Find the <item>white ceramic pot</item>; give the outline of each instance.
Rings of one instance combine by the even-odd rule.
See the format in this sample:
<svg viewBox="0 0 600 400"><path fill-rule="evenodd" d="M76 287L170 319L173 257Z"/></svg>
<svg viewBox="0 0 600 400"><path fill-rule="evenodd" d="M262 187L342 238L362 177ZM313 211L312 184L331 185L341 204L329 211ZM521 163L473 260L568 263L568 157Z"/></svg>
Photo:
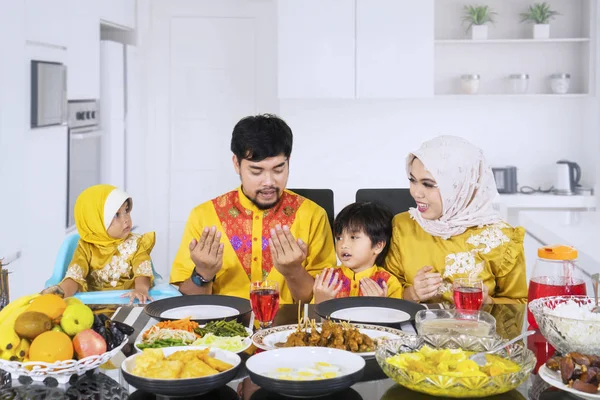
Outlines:
<svg viewBox="0 0 600 400"><path fill-rule="evenodd" d="M536 39L547 39L551 36L549 36L550 30L550 25L548 24L534 24L533 27L533 38Z"/></svg>
<svg viewBox="0 0 600 400"><path fill-rule="evenodd" d="M472 40L486 40L488 36L488 26L486 25L472 25L471 28L471 36Z"/></svg>

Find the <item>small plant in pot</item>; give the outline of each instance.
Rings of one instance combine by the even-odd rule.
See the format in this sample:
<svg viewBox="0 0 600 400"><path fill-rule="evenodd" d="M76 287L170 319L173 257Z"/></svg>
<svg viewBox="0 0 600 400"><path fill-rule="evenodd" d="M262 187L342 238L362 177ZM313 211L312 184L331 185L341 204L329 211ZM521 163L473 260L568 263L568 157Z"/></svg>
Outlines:
<svg viewBox="0 0 600 400"><path fill-rule="evenodd" d="M465 5L464 10L463 23L468 23L467 32L471 30L471 38L474 40L483 40L487 39L488 33L488 28L487 23L494 23L493 16L497 14L488 6L478 5Z"/></svg>
<svg viewBox="0 0 600 400"><path fill-rule="evenodd" d="M550 5L545 2L541 3L535 3L529 6L529 8L526 13L521 13L521 22L529 22L533 23L533 39L549 39L549 21L558 15L562 15L556 11L551 9Z"/></svg>

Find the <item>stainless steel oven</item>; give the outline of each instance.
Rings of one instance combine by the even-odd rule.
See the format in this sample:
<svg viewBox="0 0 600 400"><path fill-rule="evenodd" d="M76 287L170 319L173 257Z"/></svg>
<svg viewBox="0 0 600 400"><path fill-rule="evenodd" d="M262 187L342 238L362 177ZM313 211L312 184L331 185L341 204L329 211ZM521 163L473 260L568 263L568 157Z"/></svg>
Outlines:
<svg viewBox="0 0 600 400"><path fill-rule="evenodd" d="M101 183L101 148L102 132L99 128L100 117L99 112L99 102L95 100L70 100L68 104L68 166L67 189L67 216L66 227L71 229L74 225L74 207L76 199L83 190L90 186Z"/></svg>

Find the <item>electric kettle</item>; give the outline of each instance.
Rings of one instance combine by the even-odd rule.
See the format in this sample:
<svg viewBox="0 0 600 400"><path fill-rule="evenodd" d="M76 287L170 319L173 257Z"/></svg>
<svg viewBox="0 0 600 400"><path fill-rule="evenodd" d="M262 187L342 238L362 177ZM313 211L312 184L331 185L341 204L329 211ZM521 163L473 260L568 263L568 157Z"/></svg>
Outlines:
<svg viewBox="0 0 600 400"><path fill-rule="evenodd" d="M578 186L581 178L581 170L579 165L575 162L564 160L559 160L556 165L556 181L554 187L554 193L561 195L573 195L577 186Z"/></svg>

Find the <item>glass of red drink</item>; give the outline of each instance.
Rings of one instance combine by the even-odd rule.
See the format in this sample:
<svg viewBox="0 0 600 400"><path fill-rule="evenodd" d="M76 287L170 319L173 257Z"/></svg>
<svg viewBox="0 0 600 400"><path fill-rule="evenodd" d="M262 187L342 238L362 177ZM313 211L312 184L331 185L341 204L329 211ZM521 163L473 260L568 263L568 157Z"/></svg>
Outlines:
<svg viewBox="0 0 600 400"><path fill-rule="evenodd" d="M479 310L483 302L483 281L480 279L462 278L458 278L453 281L454 300L457 310L467 310L475 311Z"/></svg>
<svg viewBox="0 0 600 400"><path fill-rule="evenodd" d="M257 281L251 282L250 291L250 296L251 306L257 321L259 321L261 329L267 328L271 326L279 307L279 289L277 281Z"/></svg>

